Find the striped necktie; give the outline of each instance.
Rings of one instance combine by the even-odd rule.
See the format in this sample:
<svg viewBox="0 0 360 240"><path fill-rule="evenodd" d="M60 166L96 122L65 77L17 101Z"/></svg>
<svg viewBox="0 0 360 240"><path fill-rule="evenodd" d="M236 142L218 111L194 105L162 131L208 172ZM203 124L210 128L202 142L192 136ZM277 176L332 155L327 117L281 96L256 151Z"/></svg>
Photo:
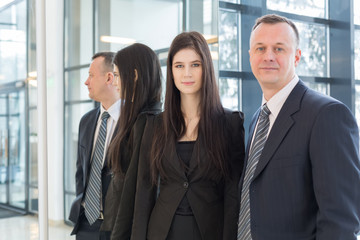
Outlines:
<svg viewBox="0 0 360 240"><path fill-rule="evenodd" d="M267 134L269 129L269 117L270 113L271 113L266 104L264 104L261 110L260 115L258 120L258 124L255 136L252 144L250 150L248 161L246 168L242 189L241 196L241 204L238 223L238 229L237 240L252 240L251 234L250 215L250 204L249 187L251 183L255 170L259 160L267 138Z"/></svg>
<svg viewBox="0 0 360 240"><path fill-rule="evenodd" d="M100 215L101 193L101 182L102 162L104 154L104 149L106 137L107 124L107 120L110 116L108 112L104 112L101 117L101 123L98 136L95 145L95 147L92 159L90 174L88 184L86 191L84 203L85 203L85 215L91 225L98 219Z"/></svg>

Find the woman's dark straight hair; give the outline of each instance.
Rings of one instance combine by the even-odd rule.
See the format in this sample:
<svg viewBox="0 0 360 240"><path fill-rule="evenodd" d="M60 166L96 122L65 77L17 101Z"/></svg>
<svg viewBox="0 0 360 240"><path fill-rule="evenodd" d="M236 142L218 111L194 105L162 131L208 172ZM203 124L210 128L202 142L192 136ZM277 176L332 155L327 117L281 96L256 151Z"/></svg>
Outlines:
<svg viewBox="0 0 360 240"><path fill-rule="evenodd" d="M157 56L153 50L144 44L135 43L117 52L114 58L114 64L118 67L120 78L120 85L121 107L120 116L116 127L117 131L109 147L110 166L113 173L116 174L123 174L127 166L125 166L127 161L121 154L121 147L129 147L131 152L132 147L131 145L130 132L140 112L160 101L161 95L161 67ZM126 146L122 146L128 138L130 144Z"/></svg>
<svg viewBox="0 0 360 240"><path fill-rule="evenodd" d="M174 55L184 49L192 49L200 56L202 69L202 82L200 102L200 119L198 125L198 136L204 144L205 150L207 156L210 161L206 162L197 159L204 175L211 178L226 177L228 171L228 167L226 163L226 151L224 131L224 117L224 110L221 103L215 76L210 50L206 41L200 33L196 32L183 32L174 39L170 47L168 55L167 64L166 92L164 109L161 127L156 129L152 146L150 162L151 179L153 184L157 184L159 174L165 180L167 176L162 165L166 164L163 157L165 146L174 146L179 139L186 133L186 128L181 106L180 92L175 86L172 69ZM216 176L207 175L210 169L218 169ZM199 152L199 147L193 150Z"/></svg>

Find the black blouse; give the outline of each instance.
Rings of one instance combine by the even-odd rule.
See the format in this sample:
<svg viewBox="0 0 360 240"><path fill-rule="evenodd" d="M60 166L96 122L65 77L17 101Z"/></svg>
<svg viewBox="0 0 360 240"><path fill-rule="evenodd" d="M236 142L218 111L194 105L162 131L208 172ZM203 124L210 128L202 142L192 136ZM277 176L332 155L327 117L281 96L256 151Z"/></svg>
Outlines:
<svg viewBox="0 0 360 240"><path fill-rule="evenodd" d="M181 141L176 144L176 150L178 155L185 165L187 167L189 167L191 158L193 151L195 143L195 141ZM193 213L191 208L185 193L185 195L181 201L176 211L177 216L178 215L189 216L193 215Z"/></svg>

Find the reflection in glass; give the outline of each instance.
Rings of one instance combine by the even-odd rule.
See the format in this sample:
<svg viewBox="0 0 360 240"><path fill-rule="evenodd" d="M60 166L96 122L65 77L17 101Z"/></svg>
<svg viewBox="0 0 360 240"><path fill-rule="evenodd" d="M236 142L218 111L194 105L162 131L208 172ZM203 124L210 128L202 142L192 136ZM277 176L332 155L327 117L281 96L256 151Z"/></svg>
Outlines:
<svg viewBox="0 0 360 240"><path fill-rule="evenodd" d="M267 8L273 10L281 11L289 13L299 14L300 13L307 16L314 17L325 18L326 14L325 3L326 0L267 0Z"/></svg>
<svg viewBox="0 0 360 240"><path fill-rule="evenodd" d="M355 30L354 35L354 42L355 40L354 47L354 53L355 51L354 57L355 65L354 63L355 71L355 79L360 80L360 30Z"/></svg>
<svg viewBox="0 0 360 240"><path fill-rule="evenodd" d="M239 79L233 78L220 78L219 81L219 91L223 107L233 110L238 110L240 109L239 96L239 86L240 84Z"/></svg>
<svg viewBox="0 0 360 240"><path fill-rule="evenodd" d="M88 69L87 67L82 69L68 72L65 72L65 101L89 100L88 94L88 90L85 84L84 84L88 77Z"/></svg>
<svg viewBox="0 0 360 240"><path fill-rule="evenodd" d="M220 10L220 22L221 24L219 28L219 66L220 70L240 70L238 66L239 66L239 54L242 54L238 50L238 43L239 39L238 32L238 26L240 26L239 20L238 13L234 12L224 11Z"/></svg>
<svg viewBox="0 0 360 240"><path fill-rule="evenodd" d="M326 35L327 27L317 24L311 24L300 22L294 21L299 31L301 37L300 39L301 59L296 71L300 74L304 76L308 76L327 77L327 57L326 50L327 52Z"/></svg>

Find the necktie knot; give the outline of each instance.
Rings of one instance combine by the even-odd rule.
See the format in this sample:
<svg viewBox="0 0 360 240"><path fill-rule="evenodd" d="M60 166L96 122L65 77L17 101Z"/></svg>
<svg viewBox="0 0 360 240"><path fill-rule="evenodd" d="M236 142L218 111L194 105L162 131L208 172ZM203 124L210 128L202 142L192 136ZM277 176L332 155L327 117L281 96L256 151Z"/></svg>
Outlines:
<svg viewBox="0 0 360 240"><path fill-rule="evenodd" d="M261 109L260 115L262 116L260 117L268 117L271 113L271 112L267 106L267 104L264 104Z"/></svg>
<svg viewBox="0 0 360 240"><path fill-rule="evenodd" d="M102 115L101 116L101 120L104 120L105 118L105 120L109 118L110 117L109 113L105 111L105 113L104 111Z"/></svg>

